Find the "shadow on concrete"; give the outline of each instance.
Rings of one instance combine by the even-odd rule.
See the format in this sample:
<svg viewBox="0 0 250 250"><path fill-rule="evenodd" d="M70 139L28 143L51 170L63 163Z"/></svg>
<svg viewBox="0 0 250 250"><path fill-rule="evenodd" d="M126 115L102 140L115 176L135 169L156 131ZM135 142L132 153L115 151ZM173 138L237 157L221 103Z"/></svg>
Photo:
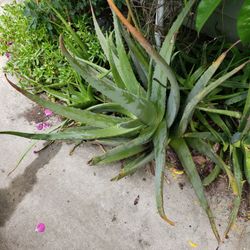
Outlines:
<svg viewBox="0 0 250 250"><path fill-rule="evenodd" d="M0 189L0 227L3 227L10 218L16 209L18 205L24 198L28 193L32 191L33 188L37 181L36 175L39 169L40 169L45 165L49 163L51 159L53 159L58 152L59 152L62 145L61 143L54 143L53 145L39 153L37 158L25 169L24 173L14 178L8 188Z"/></svg>

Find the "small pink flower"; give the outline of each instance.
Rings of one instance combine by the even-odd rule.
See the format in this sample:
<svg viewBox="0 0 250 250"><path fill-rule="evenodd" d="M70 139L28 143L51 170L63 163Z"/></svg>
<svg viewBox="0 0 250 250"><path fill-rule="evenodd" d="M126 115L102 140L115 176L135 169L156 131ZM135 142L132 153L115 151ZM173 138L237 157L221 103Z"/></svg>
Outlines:
<svg viewBox="0 0 250 250"><path fill-rule="evenodd" d="M49 109L45 108L47 109L44 109L44 112L45 116L52 116L53 114L53 112Z"/></svg>
<svg viewBox="0 0 250 250"><path fill-rule="evenodd" d="M51 127L51 124L47 122L43 122L36 124L36 129L39 130L44 130Z"/></svg>
<svg viewBox="0 0 250 250"><path fill-rule="evenodd" d="M45 230L45 224L43 223L38 223L36 227L35 232L43 233Z"/></svg>
<svg viewBox="0 0 250 250"><path fill-rule="evenodd" d="M11 41L7 42L7 46L11 46L13 43L14 42Z"/></svg>
<svg viewBox="0 0 250 250"><path fill-rule="evenodd" d="M9 61L11 57L11 54L8 52L6 52L5 55L6 56Z"/></svg>

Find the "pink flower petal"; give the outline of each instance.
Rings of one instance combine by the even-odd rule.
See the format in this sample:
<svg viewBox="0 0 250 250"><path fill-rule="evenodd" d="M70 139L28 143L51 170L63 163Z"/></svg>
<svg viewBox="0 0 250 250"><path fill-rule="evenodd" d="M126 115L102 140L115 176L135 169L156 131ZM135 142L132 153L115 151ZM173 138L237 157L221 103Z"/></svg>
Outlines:
<svg viewBox="0 0 250 250"><path fill-rule="evenodd" d="M40 123L36 124L36 129L39 130L43 130L43 123Z"/></svg>
<svg viewBox="0 0 250 250"><path fill-rule="evenodd" d="M7 42L7 46L11 46L13 43L14 42L11 41Z"/></svg>
<svg viewBox="0 0 250 250"><path fill-rule="evenodd" d="M8 52L6 52L5 55L9 61L10 57L11 59L11 54Z"/></svg>
<svg viewBox="0 0 250 250"><path fill-rule="evenodd" d="M45 108L47 109L44 109L44 112L45 116L52 116L53 114L53 112L49 109Z"/></svg>
<svg viewBox="0 0 250 250"><path fill-rule="evenodd" d="M47 122L42 122L37 124L36 125L36 129L39 130L43 130L47 129L51 127L51 124Z"/></svg>
<svg viewBox="0 0 250 250"><path fill-rule="evenodd" d="M36 232L43 233L45 230L45 224L43 223L38 223L35 230Z"/></svg>

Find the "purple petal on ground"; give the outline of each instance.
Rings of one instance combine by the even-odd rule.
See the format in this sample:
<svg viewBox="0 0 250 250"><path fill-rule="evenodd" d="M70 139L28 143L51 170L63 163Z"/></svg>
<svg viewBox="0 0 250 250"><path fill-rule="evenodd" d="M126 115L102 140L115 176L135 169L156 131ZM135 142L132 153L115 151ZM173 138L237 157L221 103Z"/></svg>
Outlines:
<svg viewBox="0 0 250 250"><path fill-rule="evenodd" d="M49 109L45 108L47 109L44 109L44 112L45 116L52 116L53 114L53 112Z"/></svg>
<svg viewBox="0 0 250 250"><path fill-rule="evenodd" d="M43 223L38 223L35 230L36 232L43 233L45 230L45 224Z"/></svg>
<svg viewBox="0 0 250 250"><path fill-rule="evenodd" d="M47 129L51 127L51 124L47 122L42 122L37 124L36 125L36 129L39 130L43 130Z"/></svg>
<svg viewBox="0 0 250 250"><path fill-rule="evenodd" d="M43 123L39 123L37 124L36 125L36 129L39 130L43 130L43 126L44 128Z"/></svg>

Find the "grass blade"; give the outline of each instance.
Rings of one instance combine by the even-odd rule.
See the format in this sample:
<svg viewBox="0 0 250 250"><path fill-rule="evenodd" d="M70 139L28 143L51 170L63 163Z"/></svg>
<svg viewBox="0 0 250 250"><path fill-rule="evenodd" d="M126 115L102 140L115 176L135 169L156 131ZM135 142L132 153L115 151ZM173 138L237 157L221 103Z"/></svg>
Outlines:
<svg viewBox="0 0 250 250"><path fill-rule="evenodd" d="M198 93L186 104L181 120L179 124L178 132L178 135L182 135L185 131L196 107L198 103L202 100L212 91L219 86L226 80L238 72L246 66L249 62L250 61L247 61L221 77L218 79L212 82L206 87L204 88Z"/></svg>
<svg viewBox="0 0 250 250"><path fill-rule="evenodd" d="M239 119L243 116L242 115L240 112L228 110L217 109L209 108L201 107L197 107L198 110L206 111L207 112L217 114L233 117Z"/></svg>

